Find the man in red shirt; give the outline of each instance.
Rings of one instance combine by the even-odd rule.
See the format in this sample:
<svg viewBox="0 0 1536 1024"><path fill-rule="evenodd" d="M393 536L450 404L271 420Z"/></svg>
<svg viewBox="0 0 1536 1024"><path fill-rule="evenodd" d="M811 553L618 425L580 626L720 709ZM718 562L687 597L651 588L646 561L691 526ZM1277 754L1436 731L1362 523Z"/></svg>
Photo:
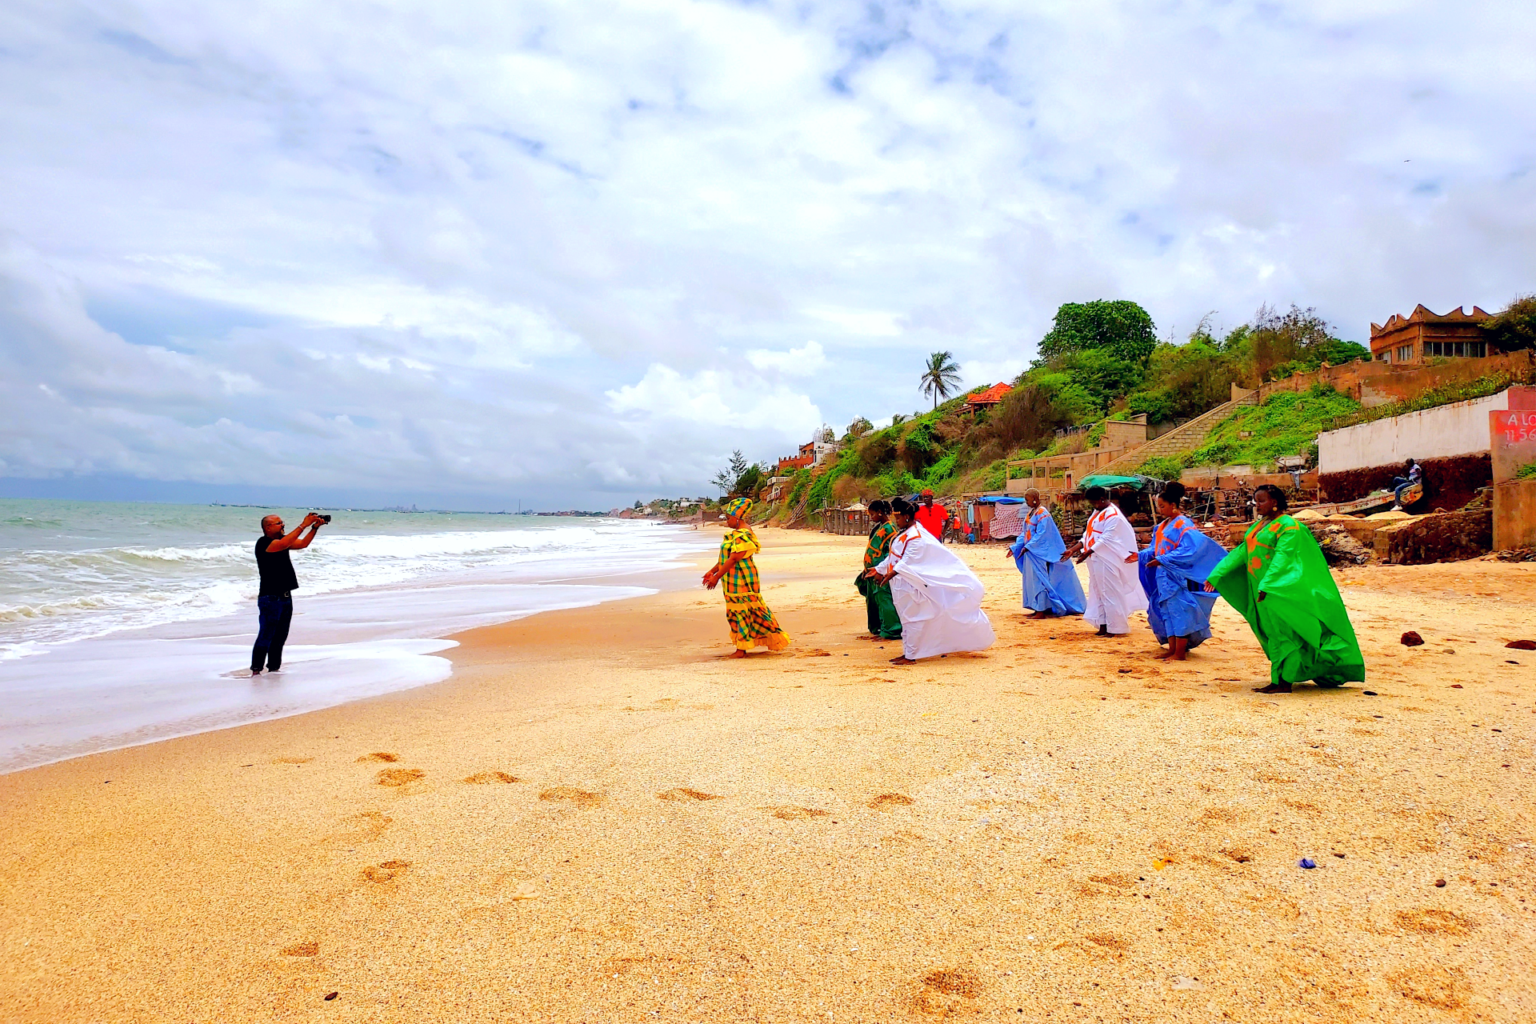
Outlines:
<svg viewBox="0 0 1536 1024"><path fill-rule="evenodd" d="M922 491L920 504L916 514L916 522L936 539L942 542L947 514L944 506L935 503L932 489Z"/></svg>

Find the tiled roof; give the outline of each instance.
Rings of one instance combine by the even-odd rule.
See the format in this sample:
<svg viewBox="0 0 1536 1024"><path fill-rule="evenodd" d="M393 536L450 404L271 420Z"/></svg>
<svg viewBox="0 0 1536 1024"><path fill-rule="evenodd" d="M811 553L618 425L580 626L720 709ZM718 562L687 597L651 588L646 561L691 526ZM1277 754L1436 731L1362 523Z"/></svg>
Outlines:
<svg viewBox="0 0 1536 1024"><path fill-rule="evenodd" d="M972 406L996 404L1008 393L1012 390L1011 385L1001 382L993 386L969 395L966 400L967 404Z"/></svg>

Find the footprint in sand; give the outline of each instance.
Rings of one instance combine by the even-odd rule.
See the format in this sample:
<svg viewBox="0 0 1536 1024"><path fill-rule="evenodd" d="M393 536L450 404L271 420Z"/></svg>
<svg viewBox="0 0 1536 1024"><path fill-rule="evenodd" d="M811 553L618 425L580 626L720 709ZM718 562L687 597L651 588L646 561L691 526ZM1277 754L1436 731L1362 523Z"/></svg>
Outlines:
<svg viewBox="0 0 1536 1024"><path fill-rule="evenodd" d="M968 970L940 969L929 972L923 979L922 986L914 1000L914 1009L919 1013L944 1017L969 1015L978 1011L974 1001L981 995L983 987L979 978Z"/></svg>
<svg viewBox="0 0 1536 1024"><path fill-rule="evenodd" d="M344 830L326 837L325 841L343 844L352 844L377 841L393 819L378 811L370 810L345 818L347 826Z"/></svg>
<svg viewBox="0 0 1536 1024"><path fill-rule="evenodd" d="M280 757L273 760L271 764L298 765L302 765L313 761L314 757Z"/></svg>
<svg viewBox="0 0 1536 1024"><path fill-rule="evenodd" d="M604 800L604 794L586 791L572 787L561 786L544 790L539 795L540 801L555 802L569 802L581 809L590 809L600 806Z"/></svg>
<svg viewBox="0 0 1536 1024"><path fill-rule="evenodd" d="M419 769L384 769L379 772L376 779L377 784L388 787L403 787L425 778L425 772Z"/></svg>
<svg viewBox="0 0 1536 1024"><path fill-rule="evenodd" d="M915 803L913 799L905 795L897 793L883 793L873 798L867 805L870 809L881 810L888 810L894 807L903 806L909 806Z"/></svg>
<svg viewBox="0 0 1536 1024"><path fill-rule="evenodd" d="M689 788L675 788L655 794L657 799L667 801L683 801L687 800L700 801L705 801L722 799L721 796L707 793Z"/></svg>
<svg viewBox="0 0 1536 1024"><path fill-rule="evenodd" d="M1474 926L1472 921L1454 912L1436 909L1422 909L1409 911L1399 911L1395 916L1395 921L1400 928L1425 934L1437 934L1466 935Z"/></svg>
<svg viewBox="0 0 1536 1024"><path fill-rule="evenodd" d="M306 941L289 946L281 950L281 955L292 957L313 957L319 954L319 943L314 941Z"/></svg>
<svg viewBox="0 0 1536 1024"><path fill-rule="evenodd" d="M830 817L830 812L820 809L789 805L762 808L770 812L775 818L785 820L805 820L815 818Z"/></svg>
<svg viewBox="0 0 1536 1024"><path fill-rule="evenodd" d="M361 756L357 759L357 763L363 763L378 762L391 763L398 762L399 758L397 754L389 752L373 752Z"/></svg>
<svg viewBox="0 0 1536 1024"><path fill-rule="evenodd" d="M404 860L389 860L376 865L370 865L362 869L362 877L369 882L378 883L385 883L390 882L401 876L409 866L409 862Z"/></svg>
<svg viewBox="0 0 1536 1024"><path fill-rule="evenodd" d="M1400 971L1388 976L1388 984L1404 998L1441 1010L1457 1010L1463 1007L1470 989L1465 972L1459 968L1447 968L1436 965L1421 965L1414 968Z"/></svg>
<svg viewBox="0 0 1536 1024"><path fill-rule="evenodd" d="M501 771L492 771L473 774L462 780L467 784L507 784L519 782L519 778Z"/></svg>

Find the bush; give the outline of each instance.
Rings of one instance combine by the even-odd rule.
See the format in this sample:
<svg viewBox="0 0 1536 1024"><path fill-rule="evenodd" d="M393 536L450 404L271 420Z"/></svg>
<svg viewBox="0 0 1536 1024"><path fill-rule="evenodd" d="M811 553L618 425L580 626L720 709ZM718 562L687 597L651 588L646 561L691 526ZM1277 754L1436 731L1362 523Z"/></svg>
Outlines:
<svg viewBox="0 0 1536 1024"><path fill-rule="evenodd" d="M1155 328L1150 315L1135 302L1127 300L1097 300L1085 303L1066 303L1058 308L1051 329L1040 342L1039 351L1042 358L1049 359L1063 354L1097 349L1128 363L1144 366L1156 345Z"/></svg>
<svg viewBox="0 0 1536 1024"><path fill-rule="evenodd" d="M1337 418L1360 408L1354 399L1324 385L1299 393L1282 393L1271 396L1258 406L1240 408L1214 427L1203 444L1184 459L1184 465L1264 464L1282 456L1303 454L1315 441L1318 434Z"/></svg>
<svg viewBox="0 0 1536 1024"><path fill-rule="evenodd" d="M1506 352L1536 348L1536 295L1525 295L1516 299L1503 311L1483 324L1483 329L1494 346Z"/></svg>
<svg viewBox="0 0 1536 1024"><path fill-rule="evenodd" d="M1183 470L1186 466L1186 458L1181 456L1158 456L1147 460L1135 470L1139 474L1167 481L1178 480Z"/></svg>

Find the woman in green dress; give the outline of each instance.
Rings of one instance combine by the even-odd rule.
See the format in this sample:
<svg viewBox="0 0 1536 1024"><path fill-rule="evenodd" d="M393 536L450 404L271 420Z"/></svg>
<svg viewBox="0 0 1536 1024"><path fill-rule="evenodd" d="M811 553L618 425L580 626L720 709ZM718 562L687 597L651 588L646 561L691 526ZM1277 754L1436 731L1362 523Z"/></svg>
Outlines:
<svg viewBox="0 0 1536 1024"><path fill-rule="evenodd" d="M723 582L727 616L735 647L732 657L743 658L754 647L760 645L772 651L783 650L791 640L781 629L774 615L762 600L760 581L753 557L761 548L754 532L745 520L752 504L749 498L736 498L727 503L723 509L729 530L723 539L717 564L704 575L702 582L710 590Z"/></svg>
<svg viewBox="0 0 1536 1024"><path fill-rule="evenodd" d="M1295 682L1313 680L1323 688L1366 679L1363 658L1343 601L1316 540L1308 529L1286 514L1287 500L1280 488L1265 484L1255 489L1255 508L1259 517L1241 542L1209 575L1207 588L1218 592L1246 618L1271 663L1271 681L1259 693L1290 693Z"/></svg>

